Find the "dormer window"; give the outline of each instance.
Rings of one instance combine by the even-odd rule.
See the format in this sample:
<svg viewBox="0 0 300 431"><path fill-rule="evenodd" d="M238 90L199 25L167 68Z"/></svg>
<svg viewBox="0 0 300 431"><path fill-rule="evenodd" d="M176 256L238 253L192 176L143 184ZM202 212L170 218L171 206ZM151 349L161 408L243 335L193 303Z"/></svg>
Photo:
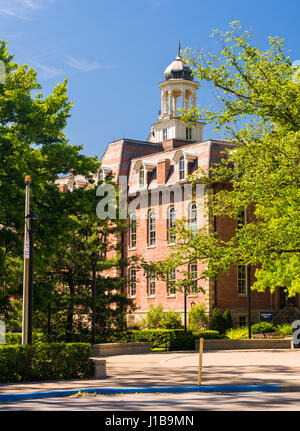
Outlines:
<svg viewBox="0 0 300 431"><path fill-rule="evenodd" d="M185 179L185 157L182 155L179 159L178 163L179 173L179 180L181 180Z"/></svg>
<svg viewBox="0 0 300 431"><path fill-rule="evenodd" d="M139 186L140 188L144 188L145 186L145 169L143 165L141 165L139 169Z"/></svg>
<svg viewBox="0 0 300 431"><path fill-rule="evenodd" d="M192 138L192 128L190 127L186 127L186 140L191 140Z"/></svg>
<svg viewBox="0 0 300 431"><path fill-rule="evenodd" d="M101 169L99 172L98 177L98 181L104 181L105 179L105 174L104 170Z"/></svg>
<svg viewBox="0 0 300 431"><path fill-rule="evenodd" d="M169 140L168 139L168 130L169 129L165 128L163 130L163 141Z"/></svg>

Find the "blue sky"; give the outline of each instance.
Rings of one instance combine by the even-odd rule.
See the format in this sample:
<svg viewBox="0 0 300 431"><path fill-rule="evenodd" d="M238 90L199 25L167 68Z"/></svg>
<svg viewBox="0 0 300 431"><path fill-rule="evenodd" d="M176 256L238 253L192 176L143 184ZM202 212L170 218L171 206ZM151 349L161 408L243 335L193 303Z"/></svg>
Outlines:
<svg viewBox="0 0 300 431"><path fill-rule="evenodd" d="M266 49L268 36L279 36L285 38L285 44L292 61L300 59L299 34L300 0L250 0L246 2L239 0L215 0L211 1L191 0L187 2L179 0L0 0L0 39L8 41L9 51L15 54L15 60L20 64L28 64L36 69L45 95L61 80L68 77L68 94L74 105L66 130L70 142L75 145L84 145L84 154L101 156L108 142L124 137L145 140L160 108L160 91L156 83L162 82L164 69L175 58L179 38L182 48L188 47L207 50L216 48L216 43L209 37L213 29L227 30L229 21L240 20L243 27L252 33L254 43L262 49ZM203 107L215 106L216 100L214 93L208 86L202 85L198 93L198 104ZM210 127L206 127L204 138L218 137Z"/></svg>

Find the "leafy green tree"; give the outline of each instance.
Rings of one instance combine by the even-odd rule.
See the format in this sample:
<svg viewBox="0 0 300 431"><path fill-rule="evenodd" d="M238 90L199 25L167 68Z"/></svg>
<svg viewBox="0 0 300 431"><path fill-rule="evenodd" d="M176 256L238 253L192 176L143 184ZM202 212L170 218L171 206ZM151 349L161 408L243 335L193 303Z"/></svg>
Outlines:
<svg viewBox="0 0 300 431"><path fill-rule="evenodd" d="M88 157L80 153L82 147L70 145L64 131L72 105L67 96L67 81L58 84L48 96L44 97L40 91L41 87L37 80L37 73L26 65L21 66L13 61L13 55L8 53L6 42L0 41L0 60L4 62L6 71L5 82L0 84L0 230L0 285L2 290L1 299L7 302L8 288L10 293L16 293L20 292L22 281L22 266L25 190L24 179L26 175L32 176L31 199L32 208L39 213L41 207L47 199L48 194L56 193L55 181L59 175L71 172L75 174L80 173L91 179L90 173L96 172L99 165L97 158ZM50 209L47 215L43 214L43 225L47 225L46 220L55 222L57 215Z"/></svg>
<svg viewBox="0 0 300 431"><path fill-rule="evenodd" d="M300 151L300 113L300 86L290 59L284 52L283 39L269 37L269 49L263 51L252 45L249 32L243 32L239 22L232 22L230 31L222 32L217 30L213 34L221 44L220 52L207 54L186 49L184 54L186 63L190 65L196 78L214 85L218 92L219 110L213 111L194 107L181 117L186 121L205 118L206 122L216 124L216 131L222 131L233 144L223 155L222 159L211 168L209 175L200 168L190 180L204 183L206 194L205 206L207 215L237 220L243 210L246 214L246 223L238 228L231 238L226 240L216 233L209 223L195 235L189 228L185 220L178 221L176 232L177 243L168 259L146 268L161 277L166 277L172 268L183 268L197 259L206 265L199 278L219 278L234 265L250 265L256 268L252 288L262 292L269 287L272 293L279 286L284 286L290 297L300 291L300 243L299 239L300 223L299 211L300 197ZM188 281L181 281L176 287L182 291L182 284Z"/></svg>

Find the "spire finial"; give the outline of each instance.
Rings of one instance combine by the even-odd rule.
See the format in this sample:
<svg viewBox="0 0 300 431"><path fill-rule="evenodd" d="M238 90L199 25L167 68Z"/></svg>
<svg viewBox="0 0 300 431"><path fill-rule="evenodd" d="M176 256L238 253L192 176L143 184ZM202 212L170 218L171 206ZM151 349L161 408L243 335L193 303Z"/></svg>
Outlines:
<svg viewBox="0 0 300 431"><path fill-rule="evenodd" d="M180 40L179 38L178 45L178 57L180 57L180 49L181 51L180 44Z"/></svg>

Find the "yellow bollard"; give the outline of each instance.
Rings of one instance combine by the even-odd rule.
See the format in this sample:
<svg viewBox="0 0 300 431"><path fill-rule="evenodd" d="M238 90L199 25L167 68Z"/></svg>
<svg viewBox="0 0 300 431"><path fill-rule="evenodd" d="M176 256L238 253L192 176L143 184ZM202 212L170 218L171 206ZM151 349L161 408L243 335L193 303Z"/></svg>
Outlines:
<svg viewBox="0 0 300 431"><path fill-rule="evenodd" d="M198 379L198 383L199 387L201 385L202 377L202 367L203 349L203 338L200 338L199 343L199 362Z"/></svg>

